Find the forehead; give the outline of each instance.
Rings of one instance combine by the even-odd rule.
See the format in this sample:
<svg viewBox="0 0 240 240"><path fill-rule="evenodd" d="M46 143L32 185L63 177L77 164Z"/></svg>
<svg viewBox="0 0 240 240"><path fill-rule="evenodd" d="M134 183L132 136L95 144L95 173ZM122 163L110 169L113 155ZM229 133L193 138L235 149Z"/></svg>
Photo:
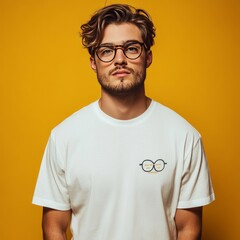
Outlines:
<svg viewBox="0 0 240 240"><path fill-rule="evenodd" d="M135 25L130 23L123 23L119 24L111 24L106 27L103 33L103 38L101 44L107 43L122 44L127 41L132 40L136 40L140 42L144 41L143 40L142 38L140 29Z"/></svg>

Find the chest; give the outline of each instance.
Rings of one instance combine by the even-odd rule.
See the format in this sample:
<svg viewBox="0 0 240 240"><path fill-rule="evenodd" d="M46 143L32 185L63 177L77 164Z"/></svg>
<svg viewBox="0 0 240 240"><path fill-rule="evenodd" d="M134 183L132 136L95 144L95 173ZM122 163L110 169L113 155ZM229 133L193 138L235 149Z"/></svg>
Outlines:
<svg viewBox="0 0 240 240"><path fill-rule="evenodd" d="M173 187L178 188L177 184L180 176L182 159L182 151L177 140L169 135L165 136L159 132L139 131L121 131L120 129L107 132L100 131L89 134L82 139L80 138L69 145L65 155L67 164L66 173L71 199L80 198L76 201L88 201L90 195L103 200L107 195L109 199L116 199L125 196L130 199L137 197L142 199L155 195L167 202L173 194L172 191ZM80 195L76 197L76 191Z"/></svg>

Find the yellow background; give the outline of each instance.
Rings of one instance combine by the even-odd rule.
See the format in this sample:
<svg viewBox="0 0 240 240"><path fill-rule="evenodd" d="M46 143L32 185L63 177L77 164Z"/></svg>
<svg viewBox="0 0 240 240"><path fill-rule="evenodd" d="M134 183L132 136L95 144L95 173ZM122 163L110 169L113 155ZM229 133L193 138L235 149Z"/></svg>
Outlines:
<svg viewBox="0 0 240 240"><path fill-rule="evenodd" d="M91 14L106 3L116 3L116 1L46 0L0 0L0 97L1 111L0 124L1 172L0 176L1 192L0 238L4 240L41 240L41 208L30 204L44 148L51 129L70 114L99 97L99 88L95 75L90 68L88 52L82 47L79 35L79 26L88 20ZM239 150L240 120L240 65L240 0L129 0L117 2L131 4L145 9L151 14L157 29L156 45L153 47L154 61L148 72L146 87L149 96L175 110L192 123L202 134L209 163L217 200L205 209L203 239L212 240L240 240L239 206L240 202L239 176L240 164Z"/></svg>

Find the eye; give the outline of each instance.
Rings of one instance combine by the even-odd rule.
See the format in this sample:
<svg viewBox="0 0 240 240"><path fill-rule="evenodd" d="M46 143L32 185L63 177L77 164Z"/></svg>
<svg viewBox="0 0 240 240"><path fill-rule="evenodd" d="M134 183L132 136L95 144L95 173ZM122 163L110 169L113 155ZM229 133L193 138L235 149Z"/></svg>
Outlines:
<svg viewBox="0 0 240 240"><path fill-rule="evenodd" d="M141 50L141 46L137 44L134 44L130 45L126 47L125 48L125 52L129 54L138 54Z"/></svg>
<svg viewBox="0 0 240 240"><path fill-rule="evenodd" d="M102 47L100 48L99 48L97 52L100 57L103 57L111 55L114 53L114 49L111 47Z"/></svg>

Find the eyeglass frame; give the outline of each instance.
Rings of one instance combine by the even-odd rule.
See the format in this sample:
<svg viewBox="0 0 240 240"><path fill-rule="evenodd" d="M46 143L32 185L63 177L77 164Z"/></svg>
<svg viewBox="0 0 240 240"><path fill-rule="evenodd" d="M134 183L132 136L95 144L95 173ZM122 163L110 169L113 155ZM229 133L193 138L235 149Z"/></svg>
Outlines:
<svg viewBox="0 0 240 240"><path fill-rule="evenodd" d="M110 43L102 44L95 48L94 51L94 55L96 52L96 55L100 61L105 62L103 63L108 63L114 60L115 57L118 49L121 49L126 57L131 60L135 60L139 58L142 54L143 50L144 47L147 50L145 43L137 41L138 40L131 40L126 42L122 45L115 45ZM113 57L112 59L107 61L103 61L99 56L97 50L102 47L106 47L113 48L114 52ZM130 46L132 44L138 44L141 46L141 50L140 55L134 58L130 58L126 55L125 51L126 47Z"/></svg>

